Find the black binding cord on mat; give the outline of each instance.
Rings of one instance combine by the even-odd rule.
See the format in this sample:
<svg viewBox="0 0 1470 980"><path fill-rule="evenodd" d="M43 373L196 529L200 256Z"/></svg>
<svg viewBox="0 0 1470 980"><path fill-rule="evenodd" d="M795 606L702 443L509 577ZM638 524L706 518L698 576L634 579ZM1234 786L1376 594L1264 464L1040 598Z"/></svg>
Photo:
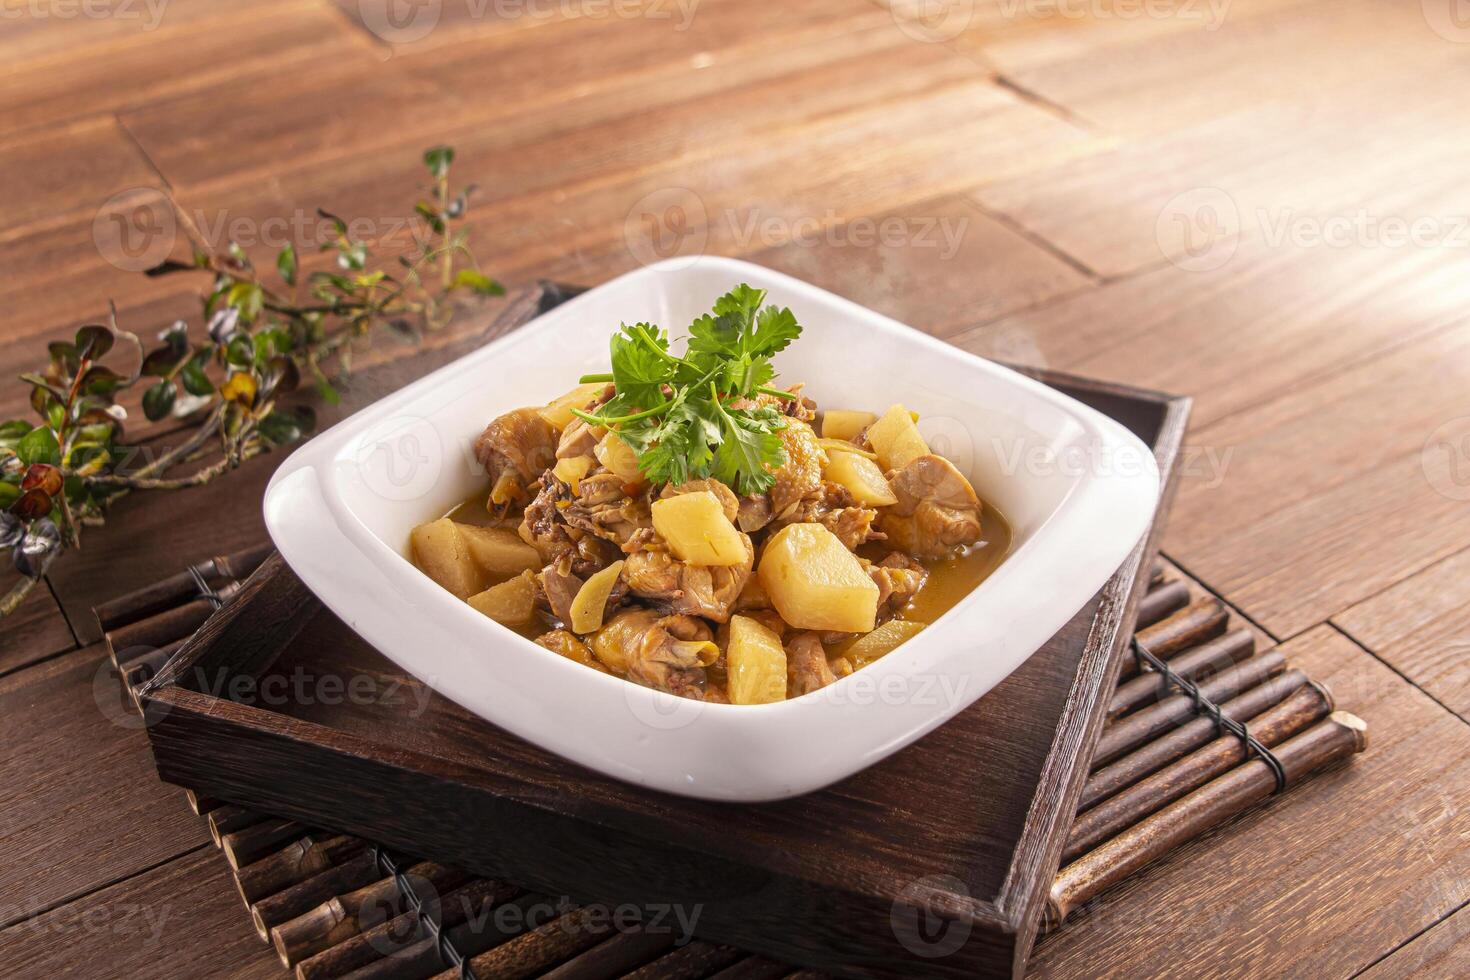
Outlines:
<svg viewBox="0 0 1470 980"><path fill-rule="evenodd" d="M1275 781L1274 793L1279 793L1287 787L1287 777L1284 767L1277 756L1267 747L1252 735L1245 724L1225 716L1218 705L1203 694L1195 684L1176 673L1160 658L1147 649L1135 636L1132 641L1132 651L1142 667L1146 665L1162 677L1166 682L1175 686L1193 701L1194 709L1197 714L1211 718L1218 730L1235 736L1245 745L1248 755L1253 754L1266 764L1271 771Z"/></svg>
<svg viewBox="0 0 1470 980"><path fill-rule="evenodd" d="M193 565L188 568L188 573L199 590L199 597L208 601L217 610L223 607L225 600L219 593L209 586L203 571L199 565Z"/></svg>
<svg viewBox="0 0 1470 980"><path fill-rule="evenodd" d="M379 845L371 845L370 850L378 867L383 874L393 877L408 909L417 913L419 923L435 943L442 961L448 966L456 970L461 980L478 980L467 958L462 955L452 943L435 913L428 908L416 891L407 875L390 853Z"/></svg>

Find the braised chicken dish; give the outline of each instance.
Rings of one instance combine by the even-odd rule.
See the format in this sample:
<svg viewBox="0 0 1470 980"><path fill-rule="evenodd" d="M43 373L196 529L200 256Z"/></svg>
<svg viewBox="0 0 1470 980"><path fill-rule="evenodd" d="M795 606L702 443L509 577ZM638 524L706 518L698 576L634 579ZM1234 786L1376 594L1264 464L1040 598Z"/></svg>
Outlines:
<svg viewBox="0 0 1470 980"><path fill-rule="evenodd" d="M612 337L610 374L585 376L576 388L545 405L516 409L490 421L473 448L488 477L485 491L449 514L412 530L409 555L421 570L473 608L582 666L680 696L719 703L760 704L794 698L820 689L894 650L969 592L1005 557L1010 531L950 460L930 451L912 413L897 403L880 413L820 407L798 385L777 388L771 358L801 334L791 311L764 305L765 292L740 285L689 327L686 354L673 354L666 334L650 324L625 325Z"/></svg>

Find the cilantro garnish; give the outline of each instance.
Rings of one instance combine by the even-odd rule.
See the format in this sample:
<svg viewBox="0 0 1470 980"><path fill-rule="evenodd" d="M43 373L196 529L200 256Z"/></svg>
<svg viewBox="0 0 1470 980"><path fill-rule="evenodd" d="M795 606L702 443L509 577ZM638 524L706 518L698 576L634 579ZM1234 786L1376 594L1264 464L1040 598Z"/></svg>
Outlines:
<svg viewBox="0 0 1470 980"><path fill-rule="evenodd" d="M716 301L712 312L692 322L684 356L670 354L669 336L651 323L623 324L610 340L612 373L583 376L582 382L611 381L616 395L594 414L578 410L574 414L591 424L611 428L638 453L639 469L653 482L679 483L711 476L735 488L741 495L767 491L787 458L778 434L787 418L770 404L735 406L759 393L790 400L794 394L768 386L776 375L770 359L798 337L802 329L789 309L763 305L767 292L742 284Z"/></svg>

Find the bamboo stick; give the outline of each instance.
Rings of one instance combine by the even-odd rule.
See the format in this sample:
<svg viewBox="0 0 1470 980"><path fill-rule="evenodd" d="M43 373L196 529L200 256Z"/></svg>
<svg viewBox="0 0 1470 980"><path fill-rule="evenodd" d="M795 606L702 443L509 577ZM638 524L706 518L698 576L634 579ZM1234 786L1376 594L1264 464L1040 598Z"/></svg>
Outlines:
<svg viewBox="0 0 1470 980"><path fill-rule="evenodd" d="M667 930L651 933L640 928L617 934L580 954L567 962L542 974L540 980L600 980L607 977L619 976L646 963L650 959L671 948L675 940L674 934Z"/></svg>
<svg viewBox="0 0 1470 980"><path fill-rule="evenodd" d="M1162 659L1167 659L1184 649L1197 645L1224 632L1229 620L1228 610L1214 597L1206 597L1188 605L1156 623L1136 631L1137 640ZM1119 675L1119 683L1140 673L1137 658L1129 655L1124 658Z"/></svg>
<svg viewBox="0 0 1470 980"><path fill-rule="evenodd" d="M492 977L502 980L518 980L536 975L549 966L582 951L595 944L612 930L607 910L599 906L589 906L569 912L555 920L470 959L470 966L477 976ZM457 980L458 971L451 969L435 975L434 980Z"/></svg>
<svg viewBox="0 0 1470 980"><path fill-rule="evenodd" d="M1139 628L1151 625L1161 620L1187 605L1189 601L1188 584L1180 580L1175 580L1151 589L1140 602L1136 623Z"/></svg>
<svg viewBox="0 0 1470 980"><path fill-rule="evenodd" d="M293 967L315 954L345 941L377 923L363 923L360 916L364 909L382 909L387 919L402 913L402 897L396 878L387 877L341 896L337 896L308 912L271 929L271 940L284 966ZM458 870L423 861L407 870L408 877L422 880L435 891L443 891L463 882L466 876Z"/></svg>
<svg viewBox="0 0 1470 980"><path fill-rule="evenodd" d="M210 797L202 796L191 789L185 789L186 800L190 808L196 815L203 816L223 805L223 801Z"/></svg>
<svg viewBox="0 0 1470 980"><path fill-rule="evenodd" d="M1095 764L1106 764L1185 721L1194 711L1193 699L1185 695L1177 695L1135 712L1105 728L1094 756ZM1285 670L1285 659L1277 649L1244 661L1197 686L1203 696L1217 703L1250 688Z"/></svg>
<svg viewBox="0 0 1470 980"><path fill-rule="evenodd" d="M310 836L296 841L278 851L241 868L236 873L236 884L243 901L249 907L269 896L296 884L365 850L366 844L362 839L345 835L334 835L327 837Z"/></svg>
<svg viewBox="0 0 1470 980"><path fill-rule="evenodd" d="M271 928L305 913L336 896L365 887L381 877L375 856L364 848L341 863L326 868L305 879L264 897L250 905L251 918L260 939L269 942Z"/></svg>
<svg viewBox="0 0 1470 980"><path fill-rule="evenodd" d="M181 648L189 637L184 637L157 648L140 646L114 650L114 664L121 671L125 671L135 664L146 662L158 667Z"/></svg>
<svg viewBox="0 0 1470 980"><path fill-rule="evenodd" d="M232 870L237 871L242 867L283 848L290 842L309 838L311 830L296 821L284 818L270 817L253 825L221 835L220 846Z"/></svg>
<svg viewBox="0 0 1470 980"><path fill-rule="evenodd" d="M1248 629L1236 629L1196 647L1184 651L1169 660L1169 667L1179 676L1192 681L1217 672L1250 657L1255 652L1255 637ZM1117 687L1109 704L1108 719L1114 719L1144 704L1157 700L1168 691L1168 684L1161 675L1151 670L1145 670Z"/></svg>
<svg viewBox="0 0 1470 980"><path fill-rule="evenodd" d="M791 970L788 966L758 955L750 955L713 975L709 980L775 980L786 977ZM645 978L640 971L638 980L664 980L664 973L651 973Z"/></svg>
<svg viewBox="0 0 1470 980"><path fill-rule="evenodd" d="M747 969L744 964L756 961L771 962L731 946L695 939L626 974L621 980L699 980L706 977L722 977L728 980L764 980L764 976L758 972L740 972ZM784 977L784 972L772 976Z"/></svg>
<svg viewBox="0 0 1470 980"><path fill-rule="evenodd" d="M1242 740L1231 734L1225 734L1194 752L1137 783L1078 817L1073 826L1063 851L1062 861L1071 861L1096 845L1244 761L1247 756L1247 748ZM1334 706L1323 689L1307 684L1281 703L1252 719L1248 728L1253 737L1269 749L1327 716Z"/></svg>
<svg viewBox="0 0 1470 980"><path fill-rule="evenodd" d="M1265 762L1252 760L1227 772L1143 820L1061 869L1051 887L1046 915L1047 924L1053 927L1062 923L1073 909L1189 840L1217 826L1270 796L1275 788L1275 779ZM1286 771L1289 786L1313 772L1367 748L1366 723L1347 712L1335 711L1326 719L1280 744L1274 751Z"/></svg>
<svg viewBox="0 0 1470 980"><path fill-rule="evenodd" d="M223 836L268 819L268 815L245 807L232 804L227 804L209 813L206 818L210 828L212 838L216 846L222 846Z"/></svg>
<svg viewBox="0 0 1470 980"><path fill-rule="evenodd" d="M307 980L342 977L351 980L396 980L407 977L420 978L436 972L448 965L442 959L438 942L424 929L419 911L409 911L320 953L297 966L297 977ZM465 957L484 951L515 933L499 931L493 918L494 910L514 898L521 890L506 883L477 878L446 897L432 911L452 946Z"/></svg>
<svg viewBox="0 0 1470 980"><path fill-rule="evenodd" d="M129 649L143 647L156 648L189 637L206 621L216 608L211 601L201 598L188 601L127 625L116 628L108 634L115 658L122 657ZM231 580L215 587L220 599L229 600L241 589L241 583Z"/></svg>
<svg viewBox="0 0 1470 980"><path fill-rule="evenodd" d="M1085 783L1078 810L1085 810L1209 741L1216 735L1217 729L1212 719L1196 717L1170 732L1138 748L1094 772ZM1222 715L1237 721L1245 721L1279 702L1310 682L1302 671L1293 668L1220 704Z"/></svg>
<svg viewBox="0 0 1470 980"><path fill-rule="evenodd" d="M185 570L141 588L98 605L94 611L103 632L110 632L129 623L144 619L194 598L198 593L197 584L189 571ZM242 580L255 570L274 549L268 542L224 556L217 556L199 564L199 568L207 583L214 585L221 579Z"/></svg>

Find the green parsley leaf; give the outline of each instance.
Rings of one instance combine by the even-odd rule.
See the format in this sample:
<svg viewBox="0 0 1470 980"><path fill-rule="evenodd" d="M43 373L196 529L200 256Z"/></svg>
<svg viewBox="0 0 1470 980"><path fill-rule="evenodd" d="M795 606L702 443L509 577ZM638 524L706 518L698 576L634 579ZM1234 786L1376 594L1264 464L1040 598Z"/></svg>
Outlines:
<svg viewBox="0 0 1470 980"><path fill-rule="evenodd" d="M762 307L767 293L742 283L716 301L712 313L697 318L690 326L686 353L681 357L671 354L668 335L649 323L623 324L609 342L615 396L595 413L574 412L590 424L612 427L638 454L640 468L651 481L677 484L711 475L744 494L763 492L774 483L774 472L787 461L778 433L787 423L786 416L770 405L736 408L728 404L764 394L780 397L785 393L767 387L776 375L770 358L798 338L802 329L788 308Z"/></svg>

